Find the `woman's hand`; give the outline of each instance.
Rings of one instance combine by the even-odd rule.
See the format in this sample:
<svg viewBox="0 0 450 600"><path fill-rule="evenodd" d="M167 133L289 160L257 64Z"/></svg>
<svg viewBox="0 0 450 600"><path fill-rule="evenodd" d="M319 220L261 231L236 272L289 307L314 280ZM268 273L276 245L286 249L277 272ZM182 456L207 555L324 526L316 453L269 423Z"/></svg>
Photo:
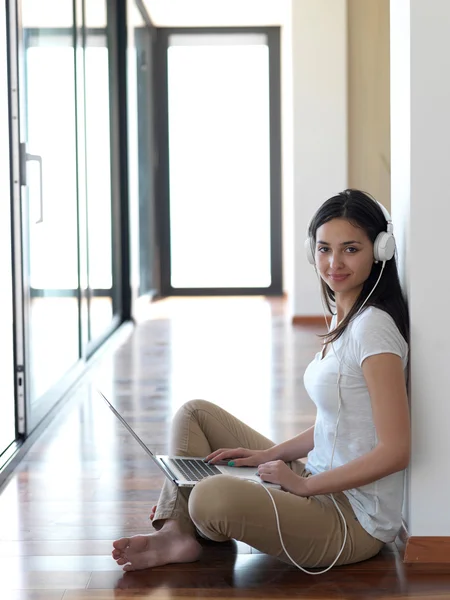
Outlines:
<svg viewBox="0 0 450 600"><path fill-rule="evenodd" d="M251 466L256 467L262 463L272 460L270 453L270 449L266 450L254 450L243 448L237 448L233 449L225 448L221 448L206 456L204 460L212 464L216 464L219 462L227 462L225 463L233 462L232 466L238 467Z"/></svg>
<svg viewBox="0 0 450 600"><path fill-rule="evenodd" d="M281 460L267 462L258 466L258 473L262 481L270 483L279 484L283 490L293 493L293 494L305 497L310 495L306 487L307 480L290 469L286 463Z"/></svg>

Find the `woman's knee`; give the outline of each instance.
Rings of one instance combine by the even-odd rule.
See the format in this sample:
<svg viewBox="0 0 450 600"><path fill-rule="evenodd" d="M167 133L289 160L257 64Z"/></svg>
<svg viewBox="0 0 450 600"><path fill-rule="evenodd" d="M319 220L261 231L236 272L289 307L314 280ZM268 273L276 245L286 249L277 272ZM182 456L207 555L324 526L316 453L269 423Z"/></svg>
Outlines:
<svg viewBox="0 0 450 600"><path fill-rule="evenodd" d="M235 479L231 476L225 475L216 475L204 479L195 485L189 497L189 511L192 519L202 519L208 515L217 515L225 511L230 502L230 490Z"/></svg>
<svg viewBox="0 0 450 600"><path fill-rule="evenodd" d="M235 511L240 502L239 498L240 494L236 487L236 483L242 483L234 477L225 475L207 477L196 485L189 496L189 513L192 520L196 526L200 531L213 539L216 534L224 539L228 539L227 523Z"/></svg>
<svg viewBox="0 0 450 600"><path fill-rule="evenodd" d="M175 419L179 415L185 415L186 413L191 414L199 410L207 410L215 405L208 401L201 399L194 399L186 402L179 408L175 416Z"/></svg>

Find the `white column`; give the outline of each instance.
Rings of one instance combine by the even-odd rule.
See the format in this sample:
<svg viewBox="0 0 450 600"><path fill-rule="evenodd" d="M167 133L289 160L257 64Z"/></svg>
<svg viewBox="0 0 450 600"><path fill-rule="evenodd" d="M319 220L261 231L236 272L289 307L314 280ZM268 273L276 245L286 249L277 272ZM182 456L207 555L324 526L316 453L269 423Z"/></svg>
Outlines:
<svg viewBox="0 0 450 600"><path fill-rule="evenodd" d="M448 315L448 294L450 289L449 252L448 246L450 211L448 175L450 171L450 38L450 2L446 0L394 0L391 4L391 42L392 208L395 230L399 245L403 282L408 295L411 323L411 376L412 458L409 475L409 494L406 518L410 536L450 536L450 370L448 366L450 330Z"/></svg>
<svg viewBox="0 0 450 600"><path fill-rule="evenodd" d="M410 102L410 0L400 0L390 3L390 87L391 103L390 107L391 123L391 215L393 220L398 256L398 265L401 282L406 296L410 296L407 259L410 249L409 245L410 235L410 199L411 195L410 166L411 159L410 150L411 134L410 119L411 115ZM403 510L404 519L409 527L409 507L410 495L409 490L410 478L410 470L408 470L405 489L405 498Z"/></svg>

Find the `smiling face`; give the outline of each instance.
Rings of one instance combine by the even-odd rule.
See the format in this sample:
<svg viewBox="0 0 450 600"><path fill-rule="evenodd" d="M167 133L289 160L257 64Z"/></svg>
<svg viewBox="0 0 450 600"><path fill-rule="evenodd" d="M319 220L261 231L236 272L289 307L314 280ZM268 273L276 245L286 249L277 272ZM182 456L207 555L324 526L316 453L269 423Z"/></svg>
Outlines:
<svg viewBox="0 0 450 600"><path fill-rule="evenodd" d="M342 218L335 218L320 226L316 232L315 262L321 277L336 294L336 301L346 300L346 302L353 303L357 298L370 274L374 260L373 255L373 244L363 229L355 226L347 220Z"/></svg>

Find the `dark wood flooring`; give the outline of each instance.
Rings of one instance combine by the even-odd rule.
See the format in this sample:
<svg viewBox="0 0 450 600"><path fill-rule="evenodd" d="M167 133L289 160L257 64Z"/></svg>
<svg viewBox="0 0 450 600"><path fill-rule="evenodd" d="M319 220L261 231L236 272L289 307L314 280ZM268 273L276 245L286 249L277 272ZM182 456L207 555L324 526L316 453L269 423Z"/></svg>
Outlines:
<svg viewBox="0 0 450 600"><path fill-rule="evenodd" d="M315 327L293 327L287 319L283 301L258 298L193 298L164 300L148 307L130 338L115 351L104 353L91 373L75 390L65 407L31 449L0 494L0 600L97 600L147 598L159 600L174 598L416 598L450 598L450 567L435 565L403 565L400 550L392 543L372 560L333 569L323 575L307 575L241 543L205 544L207 550L200 562L125 574L110 557L112 539L150 530L148 515L157 498L163 478L148 457L117 421L95 391L98 387L113 401L150 447L157 452L166 452L171 416L185 400L202 397L220 404L277 442L289 438L314 422L314 407L302 387L303 370L320 345Z"/></svg>

